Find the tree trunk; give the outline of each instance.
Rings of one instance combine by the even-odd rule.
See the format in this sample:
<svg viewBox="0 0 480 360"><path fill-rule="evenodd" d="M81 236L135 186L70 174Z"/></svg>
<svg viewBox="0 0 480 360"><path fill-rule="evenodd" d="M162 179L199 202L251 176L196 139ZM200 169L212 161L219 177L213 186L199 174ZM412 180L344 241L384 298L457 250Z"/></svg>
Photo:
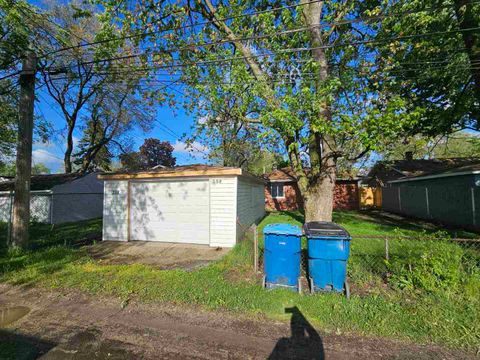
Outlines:
<svg viewBox="0 0 480 360"><path fill-rule="evenodd" d="M64 156L64 163L65 173L71 173L72 171L72 165L71 156L73 149L73 126L69 126L67 137L67 147Z"/></svg>
<svg viewBox="0 0 480 360"><path fill-rule="evenodd" d="M23 64L20 80L21 90L20 89L18 135L16 161L16 170L12 230L12 247L23 248L27 247L29 239L30 201L30 192L32 149L33 123L34 111L35 87L36 57L32 52L28 52Z"/></svg>
<svg viewBox="0 0 480 360"><path fill-rule="evenodd" d="M335 175L333 172L332 177L325 177L321 178L314 184L309 187L306 191L302 192L302 197L304 202L305 222L314 221L332 221L333 200L334 200Z"/></svg>
<svg viewBox="0 0 480 360"><path fill-rule="evenodd" d="M305 217L305 221L332 221L333 204L335 183L336 179L336 162L334 146L335 142L333 138L327 134L319 132L314 126L310 126L310 132L308 140L308 150L310 162L310 170L306 172L306 178L303 182L303 186L299 186L304 203ZM307 0L303 0L303 16L306 24L310 29L310 35L312 48L312 57L318 66L318 73L316 81L317 92L322 88L324 84L329 78L329 69L327 56L323 47L324 44L320 27L315 25L320 24L322 15L324 2L320 1L307 4ZM321 105L318 115L321 122L330 123L332 119L329 100L325 99Z"/></svg>

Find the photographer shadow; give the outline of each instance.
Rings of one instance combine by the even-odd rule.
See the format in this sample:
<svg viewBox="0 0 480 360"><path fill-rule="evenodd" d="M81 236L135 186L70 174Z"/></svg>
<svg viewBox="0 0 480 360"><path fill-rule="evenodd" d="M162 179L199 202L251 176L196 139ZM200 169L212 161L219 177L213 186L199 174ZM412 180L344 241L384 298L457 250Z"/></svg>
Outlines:
<svg viewBox="0 0 480 360"><path fill-rule="evenodd" d="M293 307L291 308L286 308L284 312L292 314L290 322L291 332L291 337L279 339L268 359L274 360L277 359L310 359L321 360L325 359L324 349L322 340L318 333L303 315L297 307Z"/></svg>

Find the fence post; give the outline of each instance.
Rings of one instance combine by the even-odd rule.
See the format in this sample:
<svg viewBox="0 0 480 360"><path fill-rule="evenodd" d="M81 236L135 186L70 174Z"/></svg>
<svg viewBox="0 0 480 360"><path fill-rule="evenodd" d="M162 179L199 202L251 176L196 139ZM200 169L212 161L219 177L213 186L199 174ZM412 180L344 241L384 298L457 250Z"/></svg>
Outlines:
<svg viewBox="0 0 480 360"><path fill-rule="evenodd" d="M254 273L257 274L258 272L258 228L256 224L254 224Z"/></svg>
<svg viewBox="0 0 480 360"><path fill-rule="evenodd" d="M475 189L473 186L471 189L471 197L472 215L472 220L473 226L476 226L476 216L475 199Z"/></svg>
<svg viewBox="0 0 480 360"><path fill-rule="evenodd" d="M389 261L389 241L388 237L385 237L385 260Z"/></svg>
<svg viewBox="0 0 480 360"><path fill-rule="evenodd" d="M428 188L429 187L425 186L426 205L427 215L428 219L431 219L430 211L429 196Z"/></svg>
<svg viewBox="0 0 480 360"><path fill-rule="evenodd" d="M9 196L9 205L8 214L7 233L7 237L6 242L7 240L7 246L10 247L11 245L12 222L13 202L13 191L10 191Z"/></svg>
<svg viewBox="0 0 480 360"><path fill-rule="evenodd" d="M399 212L402 212L401 199L401 186L399 186L397 187L398 191L398 204Z"/></svg>

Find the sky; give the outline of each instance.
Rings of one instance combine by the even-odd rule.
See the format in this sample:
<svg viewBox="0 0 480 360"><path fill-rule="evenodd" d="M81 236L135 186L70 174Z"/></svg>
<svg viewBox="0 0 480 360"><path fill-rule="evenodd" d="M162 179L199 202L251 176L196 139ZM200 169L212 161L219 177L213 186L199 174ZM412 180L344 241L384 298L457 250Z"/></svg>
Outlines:
<svg viewBox="0 0 480 360"><path fill-rule="evenodd" d="M140 130L136 130L130 134L134 141L133 147L136 151L141 146L145 138L156 138L162 141L168 141L173 145L174 149L173 154L177 161L177 165L182 165L196 163L207 163L206 155L209 147L195 142L193 148L187 149L183 138L183 134L191 135L193 122L193 118L185 113L181 108L174 111L169 106L157 106L156 122L154 122L152 131L145 133ZM38 142L34 143L32 153L33 165L40 163L44 164L54 173L63 172L63 155L65 147L65 121L62 115L59 107L43 88L37 92L37 100L35 106L36 114L44 117L51 125L53 130L50 136L49 142L43 143ZM81 137L81 131L77 130L74 134L74 148ZM178 136L175 136L164 129L157 123L160 122L170 129Z"/></svg>
<svg viewBox="0 0 480 360"><path fill-rule="evenodd" d="M178 136L173 135L154 122L152 131L145 133L143 131L137 130L130 134L134 140L133 148L136 150L141 146L145 138L156 138L162 141L168 141L174 146L174 150L173 154L177 161L177 165L197 163L207 163L206 154L209 148L199 143L193 143L193 148L187 149L183 140L183 135L192 135L193 117L188 115L181 109L176 109L173 111L169 106L158 106L157 110L156 121L165 125ZM49 95L45 88L42 88L37 91L35 108L36 114L44 117L51 125L53 129L49 143L34 143L32 153L33 165L37 163L43 163L54 173L63 172L63 155L66 142L65 137L65 121L62 115L59 107ZM30 3L44 9L44 1L40 0L29 0ZM74 144L78 143L81 136L81 131L74 132Z"/></svg>

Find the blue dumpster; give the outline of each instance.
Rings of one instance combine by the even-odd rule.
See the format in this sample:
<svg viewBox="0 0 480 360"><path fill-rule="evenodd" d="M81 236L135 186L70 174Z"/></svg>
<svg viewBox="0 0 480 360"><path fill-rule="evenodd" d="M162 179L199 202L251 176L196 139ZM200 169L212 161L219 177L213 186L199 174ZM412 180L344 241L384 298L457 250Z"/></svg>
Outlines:
<svg viewBox="0 0 480 360"><path fill-rule="evenodd" d="M269 224L264 229L264 270L265 274L264 283L264 287L268 288L285 287L294 290L300 291L299 283L300 273L301 251L301 242L302 230L297 226L286 224Z"/></svg>
<svg viewBox="0 0 480 360"><path fill-rule="evenodd" d="M304 225L305 234L307 238L308 250L308 268L311 291L330 291L345 292L349 298L349 288L347 280L347 262L349 257L351 236L343 227L331 222L309 222Z"/></svg>

